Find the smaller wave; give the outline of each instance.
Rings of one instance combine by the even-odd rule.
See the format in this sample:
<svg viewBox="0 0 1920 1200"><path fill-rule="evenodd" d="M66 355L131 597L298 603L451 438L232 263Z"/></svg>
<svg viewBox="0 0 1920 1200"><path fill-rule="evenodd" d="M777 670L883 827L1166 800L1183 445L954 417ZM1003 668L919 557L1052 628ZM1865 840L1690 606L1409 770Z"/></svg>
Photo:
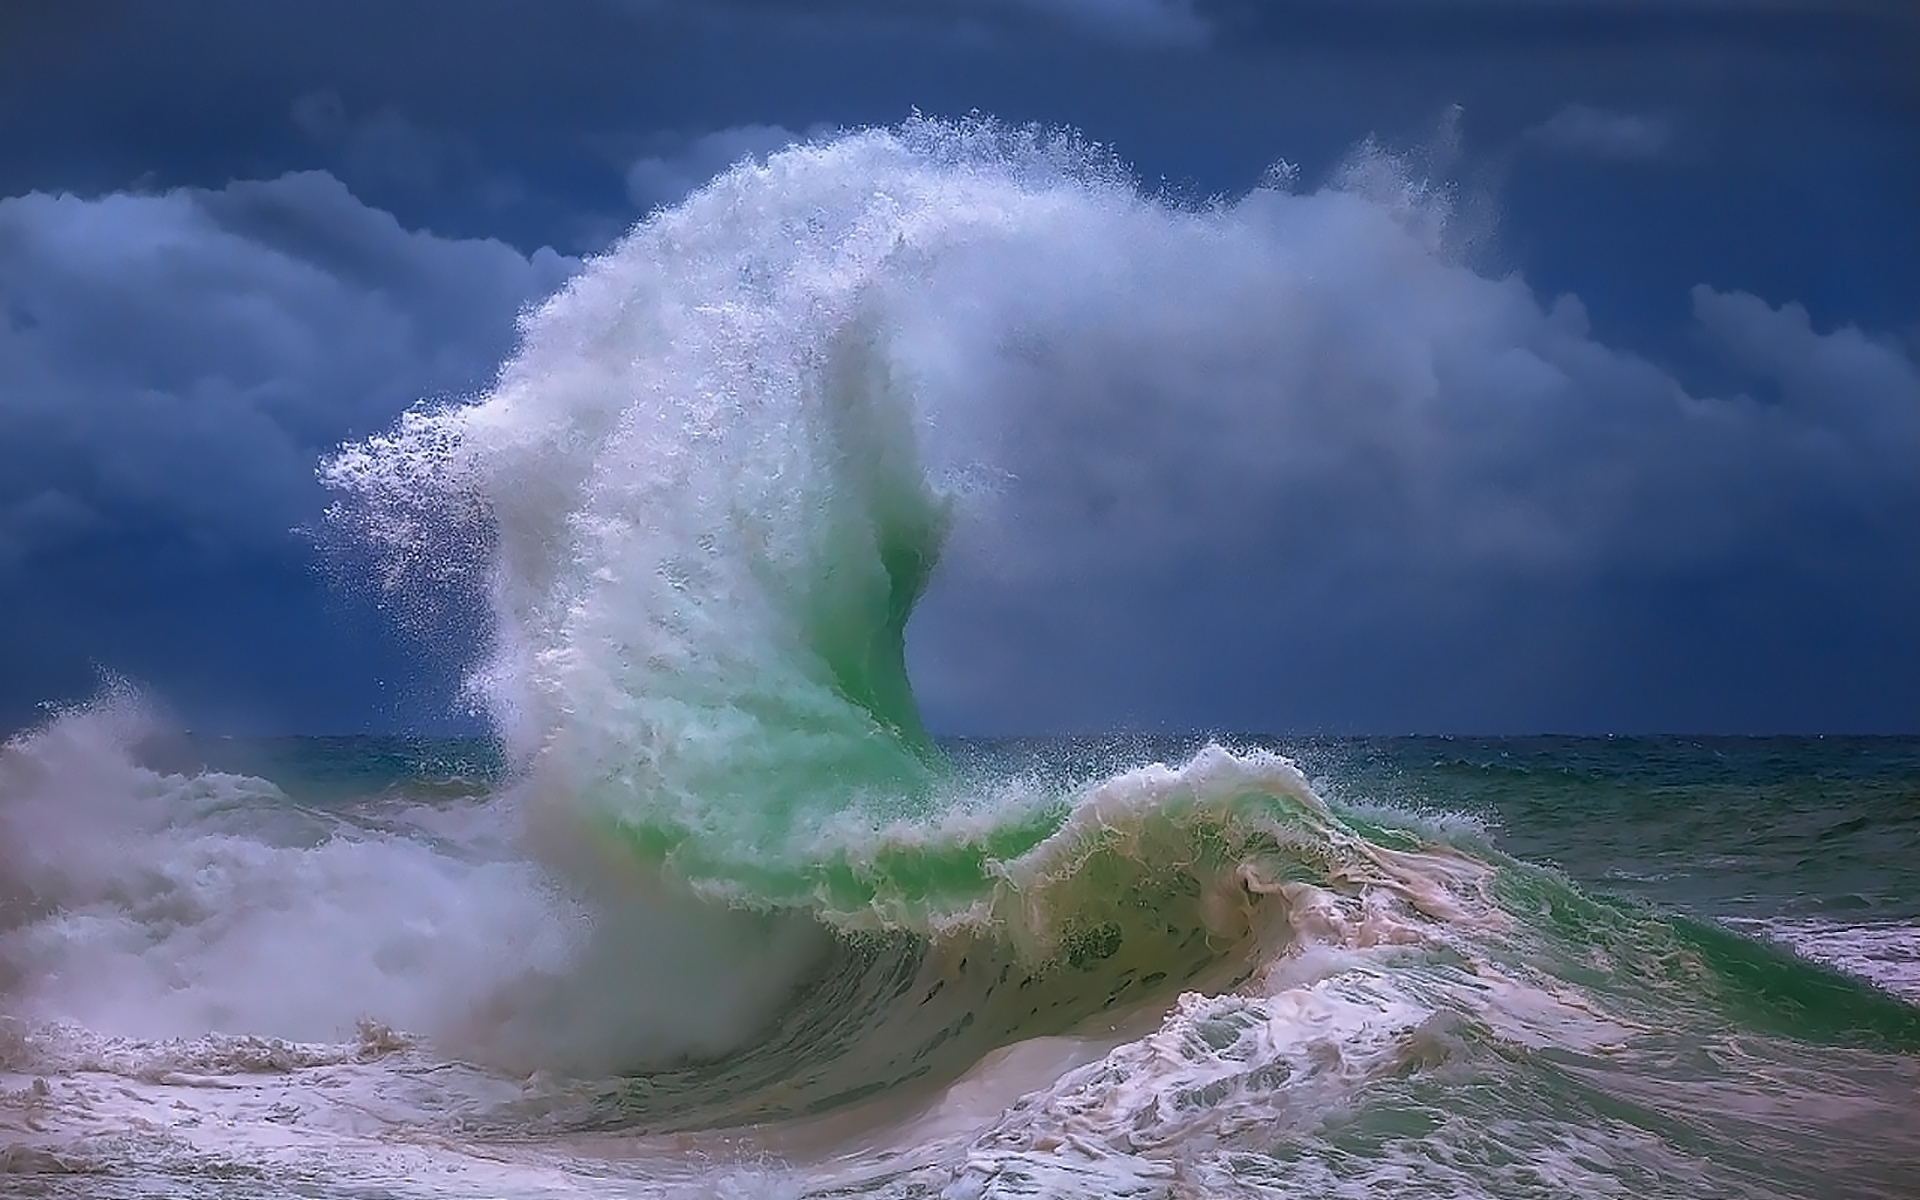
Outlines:
<svg viewBox="0 0 1920 1200"><path fill-rule="evenodd" d="M1920 925L1900 921L1846 922L1817 918L1730 918L1727 923L1737 928L1752 931L1812 961L1822 963L1867 981L1920 1006Z"/></svg>

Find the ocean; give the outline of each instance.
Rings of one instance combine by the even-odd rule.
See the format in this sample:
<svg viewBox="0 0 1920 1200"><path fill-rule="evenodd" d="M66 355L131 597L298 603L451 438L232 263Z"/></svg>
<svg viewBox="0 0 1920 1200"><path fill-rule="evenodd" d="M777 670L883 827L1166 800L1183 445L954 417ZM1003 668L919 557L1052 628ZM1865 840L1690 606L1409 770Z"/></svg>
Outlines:
<svg viewBox="0 0 1920 1200"><path fill-rule="evenodd" d="M180 732L160 702L118 683L0 748L0 1194L19 1197L979 1197L1920 1198L1920 738L942 737L922 719L908 622L956 547L977 567L1011 520L1072 529L1088 512L1015 513L1040 462L1007 472L995 453L1038 444L998 402L1129 348L1205 356L1208 324L1266 296L1306 322L1327 241L1365 230L1392 266L1435 253L1430 191L1382 184L1298 197L1280 185L1211 209L1148 197L1095 146L979 121L848 133L744 165L646 221L523 321L521 347L484 394L426 405L323 462L338 571L363 553L369 582L430 647L436 622L483 622L465 693L493 731L488 738L227 738ZM1145 269L1209 300L1134 321ZM1007 588L1033 566L1010 549L995 561ZM1120 505L1134 463L1107 463ZM1274 687L1311 687L1275 662Z"/></svg>
<svg viewBox="0 0 1920 1200"><path fill-rule="evenodd" d="M510 821L516 782L493 742L388 738L197 739L160 736L124 697L16 740L0 759L7 891L0 946L11 1001L0 1041L0 1194L54 1197L956 1196L1913 1197L1920 1180L1920 738L1465 738L981 740L941 744L970 797L936 821L864 829L865 852L809 873L814 906L698 911L644 878L582 886L530 861Z"/></svg>

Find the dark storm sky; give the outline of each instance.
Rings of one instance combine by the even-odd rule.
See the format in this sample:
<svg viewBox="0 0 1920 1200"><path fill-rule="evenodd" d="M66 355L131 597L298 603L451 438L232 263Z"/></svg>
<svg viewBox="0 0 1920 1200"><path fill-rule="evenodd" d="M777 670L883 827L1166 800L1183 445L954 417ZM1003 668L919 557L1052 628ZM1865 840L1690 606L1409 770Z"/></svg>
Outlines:
<svg viewBox="0 0 1920 1200"><path fill-rule="evenodd" d="M659 1L25 2L0 13L0 730L31 723L41 702L84 700L104 670L129 675L201 729L332 731L458 726L449 692L477 636L458 619L429 630L394 621L309 534L326 502L314 463L341 440L377 432L413 401L481 389L513 342L515 316L652 207L673 202L734 160L835 128L970 113L1077 128L1132 163L1145 186L1192 200L1241 194L1283 158L1311 191L1366 137L1427 159L1485 228L1472 269L1527 289L1539 313L1584 311L1583 340L1617 366L1577 382L1590 412L1607 411L1613 386L1740 414L1742 435L1677 442L1672 420L1628 416L1551 436L1489 428L1490 464L1524 461L1528 478L1602 469L1642 496L1600 541L1523 571L1481 567L1466 505L1438 495L1433 565L1347 553L1369 529L1361 479L1313 537L1262 511L1163 513L1130 563L942 607L937 587L914 651L935 726L981 732L1140 726L1319 731L1920 731L1920 19L1910 5L1772 0L855 0L806 4ZM1616 449L1596 468L1589 433Z"/></svg>

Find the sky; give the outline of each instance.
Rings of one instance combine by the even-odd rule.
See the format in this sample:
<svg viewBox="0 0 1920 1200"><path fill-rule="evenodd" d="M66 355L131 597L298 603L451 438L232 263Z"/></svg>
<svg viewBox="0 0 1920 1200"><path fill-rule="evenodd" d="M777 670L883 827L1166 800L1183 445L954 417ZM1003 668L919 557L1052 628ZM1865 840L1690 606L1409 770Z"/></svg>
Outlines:
<svg viewBox="0 0 1920 1200"><path fill-rule="evenodd" d="M456 685L485 637L471 611L405 620L324 525L316 465L340 443L384 430L409 406L483 391L516 343L516 319L650 213L675 204L740 158L920 114L1069 128L1116 153L1159 204L1233 209L1282 164L1303 256L1324 252L1324 276L1224 284L1169 263L1207 320L1175 362L1129 350L1142 307L1104 313L1108 356L1073 375L1087 401L1032 411L1007 450L1024 516L963 530L911 633L916 682L936 731L1006 734L1132 728L1345 733L1920 732L1920 18L1908 3L1859 0L727 0L27 2L0 12L0 731L92 694L107 673L135 680L193 728L245 732L437 731L472 727ZM1338 195L1367 195L1370 145L1449 198L1445 250L1400 253L1392 237L1338 224ZM1262 326L1283 298L1307 319Z"/></svg>

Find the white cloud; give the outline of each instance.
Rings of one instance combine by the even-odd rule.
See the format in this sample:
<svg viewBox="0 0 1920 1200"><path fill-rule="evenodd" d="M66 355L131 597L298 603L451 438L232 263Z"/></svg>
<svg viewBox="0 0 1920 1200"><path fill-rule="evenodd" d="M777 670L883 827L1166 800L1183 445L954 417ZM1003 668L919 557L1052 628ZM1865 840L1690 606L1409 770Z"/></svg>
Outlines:
<svg viewBox="0 0 1920 1200"><path fill-rule="evenodd" d="M1618 112L1576 103L1563 107L1546 120L1528 130L1526 137L1529 142L1558 153L1618 161L1655 158L1664 153L1672 143L1673 129L1665 117Z"/></svg>

